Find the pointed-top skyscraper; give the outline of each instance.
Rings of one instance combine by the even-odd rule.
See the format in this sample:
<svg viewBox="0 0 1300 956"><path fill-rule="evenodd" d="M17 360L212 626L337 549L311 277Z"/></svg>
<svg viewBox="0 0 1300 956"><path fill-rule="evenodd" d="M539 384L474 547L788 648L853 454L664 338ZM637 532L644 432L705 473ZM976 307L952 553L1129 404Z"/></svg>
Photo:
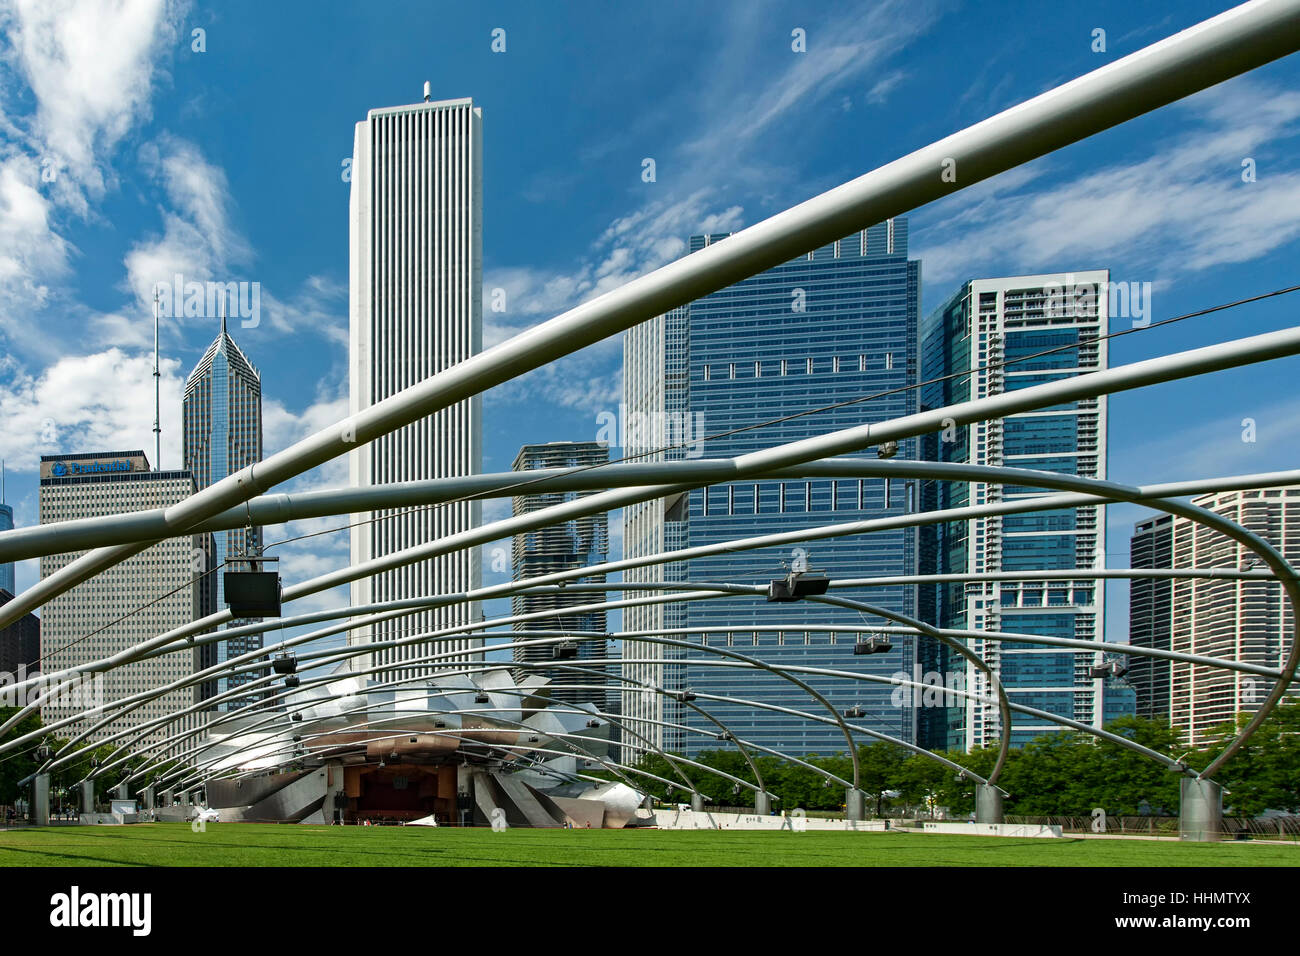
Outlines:
<svg viewBox="0 0 1300 956"><path fill-rule="evenodd" d="M4 468L3 461L0 461L0 531L11 530L14 526L12 506L8 505L5 500L4 489ZM2 562L0 566L0 589L15 595L14 566L12 562Z"/></svg>
<svg viewBox="0 0 1300 956"><path fill-rule="evenodd" d="M262 435L261 374L229 335L223 314L218 334L186 381L183 409L184 468L192 472L198 491L262 459ZM261 553L262 533L259 527L245 527L203 536L209 559L208 569L219 569L205 578L203 613L224 608L222 564L232 556ZM258 634L207 645L201 662L204 667L263 647ZM257 674L249 673L227 677L205 687L205 698L251 680Z"/></svg>

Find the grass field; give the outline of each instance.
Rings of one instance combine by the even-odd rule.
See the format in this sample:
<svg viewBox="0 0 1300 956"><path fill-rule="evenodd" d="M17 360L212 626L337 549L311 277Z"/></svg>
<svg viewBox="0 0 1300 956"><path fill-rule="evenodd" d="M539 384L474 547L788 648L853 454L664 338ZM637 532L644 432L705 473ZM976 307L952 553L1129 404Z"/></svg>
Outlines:
<svg viewBox="0 0 1300 956"><path fill-rule="evenodd" d="M1300 866L1300 846L1241 843L1199 844L1142 840L1024 839L892 833L612 830L455 829L334 827L290 825L208 824L204 833L180 823L101 827L58 827L0 832L0 866L511 866L1106 866Z"/></svg>

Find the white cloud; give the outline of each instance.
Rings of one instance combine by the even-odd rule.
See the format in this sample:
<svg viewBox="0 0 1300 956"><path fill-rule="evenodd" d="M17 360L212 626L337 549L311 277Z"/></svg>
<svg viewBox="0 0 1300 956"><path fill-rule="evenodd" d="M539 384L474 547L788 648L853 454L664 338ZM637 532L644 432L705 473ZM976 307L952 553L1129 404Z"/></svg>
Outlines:
<svg viewBox="0 0 1300 956"><path fill-rule="evenodd" d="M907 78L908 74L901 70L896 70L887 74L874 84L866 95L867 104L879 105L885 103L889 95L903 80Z"/></svg>
<svg viewBox="0 0 1300 956"><path fill-rule="evenodd" d="M927 282L957 280L986 271L1009 274L1055 271L1067 266L1100 267L1119 256L1137 270L1159 271L1163 277L1253 259L1300 236L1300 171L1287 168L1288 151L1280 144L1300 132L1300 93L1268 88L1246 77L1197 95L1179 110L1196 124L1190 132L1157 144L1143 159L1114 164L1071 178L1044 175L1060 161L1049 158L941 202L921 216L913 233L913 252L924 259ZM1256 182L1243 182L1241 161L1250 156L1261 166ZM1023 188L1042 180L1050 183L1040 188Z"/></svg>
<svg viewBox="0 0 1300 956"><path fill-rule="evenodd" d="M10 366L2 370L12 373L0 388L0 408L4 408L5 428L0 433L0 456L6 460L6 468L21 472L36 470L41 455L101 450L144 449L151 462L155 459L153 434L154 398L151 355L130 355L117 348L89 355L63 358L36 376ZM183 386L179 361L165 358L160 366L163 454L163 467L181 468L181 413Z"/></svg>
<svg viewBox="0 0 1300 956"><path fill-rule="evenodd" d="M52 159L61 171L57 189L61 200L84 215L87 195L98 198L105 190L104 160L133 126L150 117L150 99L165 47L175 40L180 5L162 0L13 0L0 11L0 28L9 40L2 58L6 67L29 87L36 101L36 112L27 125L31 146L40 156Z"/></svg>
<svg viewBox="0 0 1300 956"><path fill-rule="evenodd" d="M43 350L39 324L32 321L34 315L44 309L53 294L49 283L65 278L70 270L69 261L75 249L54 231L52 202L34 185L40 181L40 171L35 161L23 155L12 155L0 161L0 329L25 350Z"/></svg>
<svg viewBox="0 0 1300 956"><path fill-rule="evenodd" d="M195 144L167 135L140 148L141 164L163 188L171 207L162 210L163 234L135 244L125 257L128 285L142 311L151 310L154 285L161 283L171 285L175 275L181 274L185 281L234 280L227 272L232 266L247 264L251 254L248 245L231 224L229 191L224 171L206 161Z"/></svg>
<svg viewBox="0 0 1300 956"><path fill-rule="evenodd" d="M280 299L250 269L254 256L249 243L233 223L233 201L224 170L206 160L197 145L167 134L140 148L141 163L162 188L169 204L161 209L163 233L136 243L125 257L126 282L142 315L150 314L154 286L160 282L172 287L176 274L187 282L257 282L259 321L276 332L287 335L316 333L338 346L347 347L346 286L326 276L310 275L290 298ZM251 291L243 303L251 305Z"/></svg>
<svg viewBox="0 0 1300 956"><path fill-rule="evenodd" d="M1218 400L1219 407L1230 403L1239 406L1239 411L1200 421L1193 425L1121 447L1111 444L1110 469L1112 477L1130 484L1141 484L1218 477L1292 469L1296 467L1294 438L1300 431L1300 400L1279 401L1259 408L1252 399L1242 396L1234 401L1224 398ZM1254 441L1243 441L1245 419L1253 421ZM1149 472L1153 463L1158 463L1159 474Z"/></svg>

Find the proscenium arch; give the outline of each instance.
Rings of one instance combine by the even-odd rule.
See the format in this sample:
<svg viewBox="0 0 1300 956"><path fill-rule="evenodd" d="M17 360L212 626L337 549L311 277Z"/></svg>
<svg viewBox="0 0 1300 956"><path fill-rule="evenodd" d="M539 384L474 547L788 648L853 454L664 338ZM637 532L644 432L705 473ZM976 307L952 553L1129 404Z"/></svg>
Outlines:
<svg viewBox="0 0 1300 956"><path fill-rule="evenodd" d="M580 740L592 743L601 742L608 745L610 741L600 741L588 735L542 730L523 721L501 716L501 712L514 712L519 708L477 707L472 709L444 710L395 710L392 716L382 716L347 725L342 729L323 732L320 736L343 732L354 732L356 728L369 728L379 724L408 721L420 716L430 718L440 714L444 716L491 715L491 719L537 735L559 740L567 746L575 747L582 751L581 758L606 764L607 760L573 741ZM677 761L720 776L732 782L752 787L749 783L732 775L681 756L667 754L639 734L633 732L634 736L646 741L647 745L661 754L681 779L682 783L674 783L648 773L644 774L673 786L685 785L686 790L696 793L695 786L679 767ZM547 707L547 712L581 715L595 714L605 718L608 723L622 730L627 730L617 718L597 708L589 709L570 705ZM286 716L277 714L280 720L269 725L275 733L292 730L294 725ZM523 747L516 744L496 743L482 745L489 751L495 749L521 749L532 752L541 748ZM456 736L467 732L499 730L503 728L462 728L457 730L447 729L445 736ZM351 714L371 711L372 707L368 704L339 712L336 718L346 717ZM498 693L508 697L521 691L515 689L488 689L487 693ZM431 691L422 698L426 701L446 695L446 690ZM202 772L201 766L183 771L191 779ZM265 754L260 754L257 759L273 757L280 751L272 750ZM230 759L235 754L224 754L215 758L214 762ZM244 776L262 772L258 770L240 771ZM249 744L249 750L269 742L260 740L257 745ZM395 738L407 736L414 731L395 734ZM290 741L291 749L296 749L298 743ZM633 787L632 782L624 777L624 781ZM251 731L251 727L244 729L244 733Z"/></svg>

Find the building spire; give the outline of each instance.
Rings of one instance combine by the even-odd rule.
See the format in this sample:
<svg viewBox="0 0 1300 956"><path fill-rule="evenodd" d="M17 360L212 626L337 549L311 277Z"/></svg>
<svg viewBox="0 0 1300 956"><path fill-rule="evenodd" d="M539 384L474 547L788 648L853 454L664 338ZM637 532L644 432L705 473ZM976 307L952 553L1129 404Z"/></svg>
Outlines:
<svg viewBox="0 0 1300 956"><path fill-rule="evenodd" d="M220 316L220 328L219 337L223 337L227 334L226 325L226 300L224 292L221 299Z"/></svg>

